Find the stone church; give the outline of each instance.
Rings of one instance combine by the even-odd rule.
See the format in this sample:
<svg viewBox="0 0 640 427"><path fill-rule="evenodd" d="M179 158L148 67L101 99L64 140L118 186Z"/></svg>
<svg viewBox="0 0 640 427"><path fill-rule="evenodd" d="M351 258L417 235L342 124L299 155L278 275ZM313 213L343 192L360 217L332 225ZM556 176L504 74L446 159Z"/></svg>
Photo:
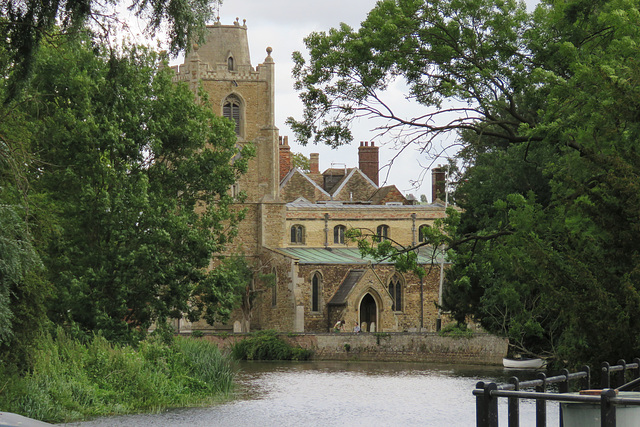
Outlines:
<svg viewBox="0 0 640 427"><path fill-rule="evenodd" d="M182 319L175 326L182 332L193 330L224 330L238 332L265 329L294 332L328 332L338 320L346 321L345 331L351 331L357 323L366 332L418 331L434 331L439 320L438 305L443 259L433 259L431 251L420 253L419 260L429 272L422 282L415 275L397 272L392 264L362 258L356 245L344 237L348 228L361 228L404 245L416 244L424 239L420 230L444 216L444 204L435 202L426 206L407 199L394 185L379 187L379 147L372 142L360 142L357 167L333 168L320 172L318 154L311 154L308 172L293 168L288 138L280 136L275 123L275 67L271 48L267 47L265 60L255 67L251 64L246 25L237 21L231 25L215 24L208 26L206 42L193 48L181 65L174 67L175 82L187 82L194 91L201 86L207 93L215 112L236 122L237 144L254 143L257 155L251 160L249 170L232 189L233 193L244 192L248 197L236 207L247 210L246 218L240 223L238 235L227 254L241 254L249 260L256 273L243 309L236 310L228 324L210 326L203 322L190 323ZM434 173L434 191L444 183L444 172L438 169ZM270 277L268 285L261 280L266 273Z"/></svg>

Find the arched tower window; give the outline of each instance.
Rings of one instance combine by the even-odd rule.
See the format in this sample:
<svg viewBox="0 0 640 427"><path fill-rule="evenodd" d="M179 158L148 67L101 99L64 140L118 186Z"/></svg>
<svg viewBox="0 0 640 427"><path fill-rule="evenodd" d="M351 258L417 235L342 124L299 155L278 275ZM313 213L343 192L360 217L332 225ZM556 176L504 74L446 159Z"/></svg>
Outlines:
<svg viewBox="0 0 640 427"><path fill-rule="evenodd" d="M304 244L305 240L305 230L304 226L296 224L291 227L291 243L294 244Z"/></svg>
<svg viewBox="0 0 640 427"><path fill-rule="evenodd" d="M234 95L229 95L225 100L223 104L223 116L228 119L234 121L235 125L235 133L240 136L241 132L242 108L242 103L238 97Z"/></svg>
<svg viewBox="0 0 640 427"><path fill-rule="evenodd" d="M234 70L234 60L232 56L229 56L227 62L229 72Z"/></svg>
<svg viewBox="0 0 640 427"><path fill-rule="evenodd" d="M377 233L376 233L380 240L381 241L387 240L390 236L389 235L389 230L390 230L389 226L385 225L379 225L377 228Z"/></svg>
<svg viewBox="0 0 640 427"><path fill-rule="evenodd" d="M338 225L334 227L334 243L337 244L344 244L345 242L345 235L346 227L343 225Z"/></svg>
<svg viewBox="0 0 640 427"><path fill-rule="evenodd" d="M311 312L320 312L320 302L321 282L321 278L320 274L316 272L312 278L311 301Z"/></svg>
<svg viewBox="0 0 640 427"><path fill-rule="evenodd" d="M427 241L426 230L430 229L429 228L429 225L425 224L419 225L418 240L421 243L423 243Z"/></svg>
<svg viewBox="0 0 640 427"><path fill-rule="evenodd" d="M402 284L401 279L396 273L391 279L388 286L389 293L393 301L392 306L392 311L402 311Z"/></svg>

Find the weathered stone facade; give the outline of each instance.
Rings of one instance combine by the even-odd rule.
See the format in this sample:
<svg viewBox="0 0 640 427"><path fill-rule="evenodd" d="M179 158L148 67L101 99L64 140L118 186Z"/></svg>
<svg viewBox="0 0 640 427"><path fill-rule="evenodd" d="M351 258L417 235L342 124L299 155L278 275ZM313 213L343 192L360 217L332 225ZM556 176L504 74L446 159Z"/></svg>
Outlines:
<svg viewBox="0 0 640 427"><path fill-rule="evenodd" d="M309 173L292 168L291 153L287 138L279 136L274 120L275 102L274 96L275 64L269 47L264 62L254 68L250 61L246 26L237 21L232 25L223 25L218 22L208 27L206 42L189 53L180 67L174 67L176 82L187 82L195 92L199 86L206 91L215 112L235 122L238 145L253 143L256 148L256 157L250 161L249 170L232 190L246 192L247 198L234 208L246 210L246 216L239 226L237 238L227 248L226 255L243 254L257 271L252 290L256 296L250 318L239 310L233 314L229 324L211 327L201 322L190 324L181 320L179 329L221 329L239 331L254 329L273 329L297 332L326 332L339 320L344 319L348 331L357 323L367 331L435 331L441 276L440 259L422 283L415 275L397 273L391 264L378 264L361 257L353 243L348 242L344 234L349 228L358 228L390 239L402 245L414 245L420 241L420 227L433 225L433 220L444 217L443 205L414 205L394 186L378 187L378 147L372 142L362 142L359 151L359 168L328 169L320 173L317 153L311 156ZM259 276L270 272L275 278L273 285L262 283ZM426 251L420 254L420 262L431 265L434 259Z"/></svg>

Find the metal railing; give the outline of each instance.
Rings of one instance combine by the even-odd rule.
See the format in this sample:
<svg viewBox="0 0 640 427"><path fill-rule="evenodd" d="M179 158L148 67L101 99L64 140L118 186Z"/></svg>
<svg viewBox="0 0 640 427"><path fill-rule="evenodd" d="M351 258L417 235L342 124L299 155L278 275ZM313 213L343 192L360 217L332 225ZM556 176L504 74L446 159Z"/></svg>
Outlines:
<svg viewBox="0 0 640 427"><path fill-rule="evenodd" d="M508 384L502 384L478 382L473 393L476 397L476 427L498 427L498 398L508 398L508 427L519 427L520 420L519 409L520 399L534 399L536 403L536 427L547 427L547 401L566 402L578 402L596 404L600 404L601 410L601 427L616 427L616 406L621 404L628 405L640 405L640 399L617 396L619 391L629 391L640 387L640 358L636 358L632 363L627 363L623 360L619 360L616 365L612 366L607 362L603 362L601 366L601 388L596 395L569 394L571 383L579 390L585 390L590 388L591 378L591 371L588 366L584 366L581 371L572 373L565 369L561 371L560 375L548 377L543 372L539 373L537 379L528 381L521 381L516 377L510 378ZM548 392L547 387L551 384L557 384L558 392ZM563 427L562 407L560 406L559 426ZM629 376L634 379L627 382ZM523 389L534 389L528 391Z"/></svg>

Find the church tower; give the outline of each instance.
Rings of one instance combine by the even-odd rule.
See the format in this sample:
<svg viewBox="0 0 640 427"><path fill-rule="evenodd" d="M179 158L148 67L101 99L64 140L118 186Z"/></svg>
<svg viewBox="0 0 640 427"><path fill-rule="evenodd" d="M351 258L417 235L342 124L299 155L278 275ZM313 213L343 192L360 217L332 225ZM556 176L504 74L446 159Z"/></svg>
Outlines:
<svg viewBox="0 0 640 427"><path fill-rule="evenodd" d="M177 81L187 82L195 92L201 84L208 95L214 112L235 121L238 144L254 143L257 155L250 161L248 171L233 188L234 192L243 191L247 196L246 201L237 207L247 209L246 219L241 223L234 248L228 248L232 252L241 251L249 256L258 254L262 246L279 247L284 234L284 206L279 197L279 143L278 130L275 124L275 64L271 55L272 49L267 47L265 61L254 68L251 63L247 33L247 26L237 20L231 25L222 25L219 21L207 26L206 41L200 46L196 46L186 55L184 64L175 68Z"/></svg>

